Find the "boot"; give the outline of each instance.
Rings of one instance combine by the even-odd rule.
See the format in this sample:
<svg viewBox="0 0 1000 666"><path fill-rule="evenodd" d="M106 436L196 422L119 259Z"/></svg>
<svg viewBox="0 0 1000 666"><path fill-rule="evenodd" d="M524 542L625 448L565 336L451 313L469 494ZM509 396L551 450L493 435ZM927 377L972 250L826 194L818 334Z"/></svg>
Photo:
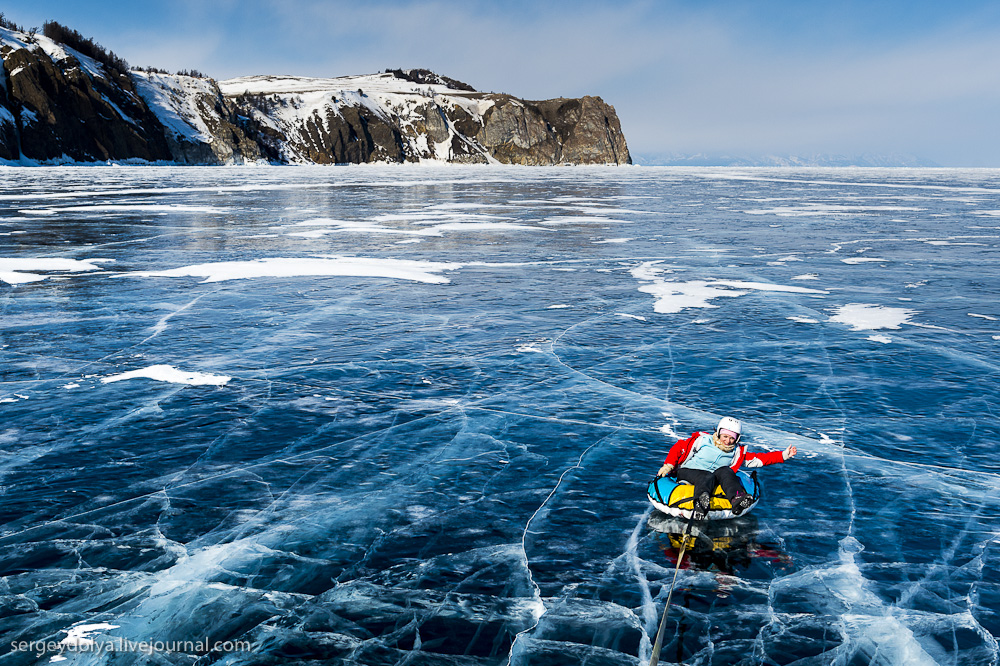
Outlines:
<svg viewBox="0 0 1000 666"><path fill-rule="evenodd" d="M711 498L707 492L702 492L694 501L693 519L697 521L704 520L707 516L711 502Z"/></svg>
<svg viewBox="0 0 1000 666"><path fill-rule="evenodd" d="M732 513L736 516L743 514L753 503L753 497L744 492L740 492L732 501Z"/></svg>

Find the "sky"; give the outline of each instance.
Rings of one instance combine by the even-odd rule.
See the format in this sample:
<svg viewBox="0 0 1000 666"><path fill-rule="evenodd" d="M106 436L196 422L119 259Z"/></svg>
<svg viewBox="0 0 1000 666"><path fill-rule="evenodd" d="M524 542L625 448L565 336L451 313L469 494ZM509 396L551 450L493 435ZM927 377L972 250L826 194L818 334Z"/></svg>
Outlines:
<svg viewBox="0 0 1000 666"><path fill-rule="evenodd" d="M691 155L730 156L896 155L944 166L1000 167L1000 4L994 0L846 0L840 1L768 0L531 0L374 0L347 2L336 0L142 0L13 0L0 5L6 18L29 28L53 19L93 39L134 65L173 70L195 69L220 80L249 74L289 74L319 77L374 73L390 68L424 68L464 81L484 92L503 92L527 99L597 95L615 107L633 156Z"/></svg>

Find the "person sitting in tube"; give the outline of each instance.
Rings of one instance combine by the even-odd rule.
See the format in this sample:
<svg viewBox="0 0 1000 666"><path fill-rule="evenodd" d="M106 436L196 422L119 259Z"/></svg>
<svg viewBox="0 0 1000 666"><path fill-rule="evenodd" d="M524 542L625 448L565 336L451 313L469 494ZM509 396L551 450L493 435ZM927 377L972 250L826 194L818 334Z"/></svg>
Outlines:
<svg viewBox="0 0 1000 666"><path fill-rule="evenodd" d="M735 472L744 466L751 468L784 462L794 457L798 451L794 445L783 450L758 454L748 452L745 445L739 445L742 433L742 423L737 419L728 416L721 419L714 433L697 432L687 439L679 440L669 451L664 464L657 473L657 477L665 477L673 472L678 481L684 481L694 485L694 520L703 520L707 515L711 501L711 494L717 485L721 485L726 497L731 502L733 515L739 516L752 505L753 499L744 489Z"/></svg>

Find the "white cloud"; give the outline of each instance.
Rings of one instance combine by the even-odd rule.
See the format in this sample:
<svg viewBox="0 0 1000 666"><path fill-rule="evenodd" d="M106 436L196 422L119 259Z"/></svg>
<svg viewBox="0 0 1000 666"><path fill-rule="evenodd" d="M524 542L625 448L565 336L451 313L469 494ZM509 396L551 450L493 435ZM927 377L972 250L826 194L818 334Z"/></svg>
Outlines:
<svg viewBox="0 0 1000 666"><path fill-rule="evenodd" d="M857 50L821 48L777 55L770 46L751 40L750 45L721 41L690 53L687 76L683 80L649 69L652 104L625 93L617 105L620 114L631 121L625 126L632 146L638 145L637 136L645 136L653 150L739 152L810 153L910 152L943 162L972 163L1000 155L1000 139L990 130L1000 98L1000 34L986 33L975 35L947 34L915 42ZM667 71L680 65L676 60L660 68Z"/></svg>

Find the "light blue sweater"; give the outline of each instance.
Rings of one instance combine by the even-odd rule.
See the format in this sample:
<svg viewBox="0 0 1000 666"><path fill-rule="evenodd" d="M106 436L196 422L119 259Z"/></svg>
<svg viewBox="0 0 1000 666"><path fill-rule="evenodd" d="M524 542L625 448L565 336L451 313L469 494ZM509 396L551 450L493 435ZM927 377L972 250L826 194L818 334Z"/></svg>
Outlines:
<svg viewBox="0 0 1000 666"><path fill-rule="evenodd" d="M688 458L681 466L688 469L698 469L713 472L720 468L725 467L731 464L733 460L733 451L725 452L713 444L710 440L707 444L703 445Z"/></svg>

